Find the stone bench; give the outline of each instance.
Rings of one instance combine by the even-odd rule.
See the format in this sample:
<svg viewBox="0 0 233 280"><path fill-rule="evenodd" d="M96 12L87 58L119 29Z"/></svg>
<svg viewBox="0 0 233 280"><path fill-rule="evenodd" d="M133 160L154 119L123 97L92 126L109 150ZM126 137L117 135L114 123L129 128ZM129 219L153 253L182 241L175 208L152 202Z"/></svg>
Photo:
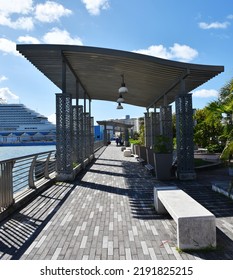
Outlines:
<svg viewBox="0 0 233 280"><path fill-rule="evenodd" d="M125 149L123 152L123 155L126 157L131 157L132 153L131 149L127 149L129 148Z"/></svg>
<svg viewBox="0 0 233 280"><path fill-rule="evenodd" d="M156 211L160 214L168 212L177 224L177 244L178 248L183 250L192 249L197 249L212 248L216 247L216 225L215 216L209 211L196 201L183 191L174 186L161 186L154 188L154 203Z"/></svg>

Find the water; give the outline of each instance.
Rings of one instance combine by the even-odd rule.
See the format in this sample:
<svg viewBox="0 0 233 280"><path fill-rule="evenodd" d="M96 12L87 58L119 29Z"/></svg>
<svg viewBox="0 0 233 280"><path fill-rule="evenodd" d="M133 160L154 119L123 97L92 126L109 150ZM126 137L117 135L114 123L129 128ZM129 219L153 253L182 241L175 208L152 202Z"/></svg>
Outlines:
<svg viewBox="0 0 233 280"><path fill-rule="evenodd" d="M19 157L32 154L54 150L56 149L56 146L54 145L46 145L44 146L12 146L0 147L0 161L3 160Z"/></svg>

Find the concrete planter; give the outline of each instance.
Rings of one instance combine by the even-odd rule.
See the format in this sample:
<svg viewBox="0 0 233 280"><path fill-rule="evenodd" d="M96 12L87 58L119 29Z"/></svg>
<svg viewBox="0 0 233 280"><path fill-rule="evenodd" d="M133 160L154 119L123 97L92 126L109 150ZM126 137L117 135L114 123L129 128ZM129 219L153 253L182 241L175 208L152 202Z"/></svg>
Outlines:
<svg viewBox="0 0 233 280"><path fill-rule="evenodd" d="M134 144L134 154L138 155L139 157L140 151L140 145L136 144Z"/></svg>
<svg viewBox="0 0 233 280"><path fill-rule="evenodd" d="M229 176L233 176L233 167L229 167L228 172L229 172Z"/></svg>
<svg viewBox="0 0 233 280"><path fill-rule="evenodd" d="M168 153L164 154L160 153L154 153L154 158L155 168L156 178L159 180L169 180L171 177L171 170L173 157L172 153Z"/></svg>
<svg viewBox="0 0 233 280"><path fill-rule="evenodd" d="M73 177L74 179L81 170L82 168L82 165L80 164L76 166L73 170Z"/></svg>

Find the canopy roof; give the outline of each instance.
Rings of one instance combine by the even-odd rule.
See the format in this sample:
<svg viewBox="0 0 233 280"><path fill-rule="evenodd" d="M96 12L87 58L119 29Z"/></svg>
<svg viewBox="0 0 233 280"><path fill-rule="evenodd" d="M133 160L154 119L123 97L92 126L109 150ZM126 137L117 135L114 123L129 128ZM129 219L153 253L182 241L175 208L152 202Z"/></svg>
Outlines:
<svg viewBox="0 0 233 280"><path fill-rule="evenodd" d="M131 128L135 125L131 124L128 124L120 122L108 120L106 121L98 121L96 122L100 125L110 126L124 128Z"/></svg>
<svg viewBox="0 0 233 280"><path fill-rule="evenodd" d="M124 95L125 103L149 108L154 105L159 106L164 105L163 97L166 96L167 104L174 102L176 95L180 93L180 81L185 79L185 91L188 93L225 70L223 66L216 66L192 64L167 60L136 53L102 48L81 46L61 45L31 45L17 45L17 50L22 54L36 67L57 86L64 91L64 77L62 74L62 62L65 61L68 66L66 72L66 92L71 93L75 99L76 93L76 80L80 83L79 97L83 98L84 91L90 99L116 101L119 95L118 90L121 85L121 75L124 74L125 82L129 92Z"/></svg>

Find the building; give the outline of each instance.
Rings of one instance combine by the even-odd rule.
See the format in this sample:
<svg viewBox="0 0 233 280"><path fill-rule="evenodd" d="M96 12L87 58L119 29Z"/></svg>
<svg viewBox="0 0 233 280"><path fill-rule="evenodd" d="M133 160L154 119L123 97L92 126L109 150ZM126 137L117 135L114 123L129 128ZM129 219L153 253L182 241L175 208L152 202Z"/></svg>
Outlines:
<svg viewBox="0 0 233 280"><path fill-rule="evenodd" d="M28 108L22 104L7 104L4 100L0 99L0 145L8 144L47 143L54 143L56 139L56 126L48 121L47 117L44 116Z"/></svg>
<svg viewBox="0 0 233 280"><path fill-rule="evenodd" d="M94 139L95 141L99 141L103 140L104 136L103 138L103 126L97 125L95 125L94 128Z"/></svg>

